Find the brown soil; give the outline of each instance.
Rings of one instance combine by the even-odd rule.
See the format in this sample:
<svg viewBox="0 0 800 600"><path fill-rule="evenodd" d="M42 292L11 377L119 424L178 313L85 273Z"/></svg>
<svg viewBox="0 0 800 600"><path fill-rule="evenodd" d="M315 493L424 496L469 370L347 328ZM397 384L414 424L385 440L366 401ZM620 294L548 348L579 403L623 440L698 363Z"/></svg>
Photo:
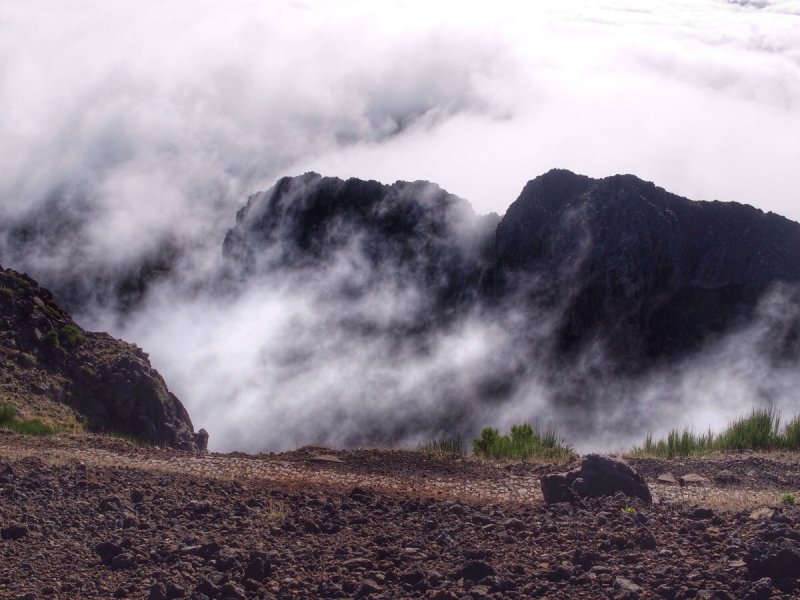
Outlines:
<svg viewBox="0 0 800 600"><path fill-rule="evenodd" d="M345 451L309 447L285 454L197 454L154 448L138 448L114 438L69 436L36 438L0 433L0 598L412 598L451 599L552 598L800 598L796 583L777 562L759 559L776 544L788 545L782 560L792 568L793 549L800 540L800 507L780 503L781 493L800 490L800 458L796 455L739 455L687 460L627 459L649 482L658 502L649 508L620 496L576 505L543 505L537 477L566 466L509 465L411 451L370 449Z"/></svg>

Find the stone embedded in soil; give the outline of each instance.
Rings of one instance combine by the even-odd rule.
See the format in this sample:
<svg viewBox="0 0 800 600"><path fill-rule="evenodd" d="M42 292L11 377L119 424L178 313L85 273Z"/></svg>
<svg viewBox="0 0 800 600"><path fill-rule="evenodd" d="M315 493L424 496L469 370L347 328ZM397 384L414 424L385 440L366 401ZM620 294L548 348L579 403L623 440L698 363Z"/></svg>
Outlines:
<svg viewBox="0 0 800 600"><path fill-rule="evenodd" d="M4 540L19 540L27 536L28 536L29 531L26 525L22 524L14 524L0 529L0 537Z"/></svg>
<svg viewBox="0 0 800 600"><path fill-rule="evenodd" d="M706 486L709 482L707 478L695 473L689 473L679 477L679 484L682 486Z"/></svg>

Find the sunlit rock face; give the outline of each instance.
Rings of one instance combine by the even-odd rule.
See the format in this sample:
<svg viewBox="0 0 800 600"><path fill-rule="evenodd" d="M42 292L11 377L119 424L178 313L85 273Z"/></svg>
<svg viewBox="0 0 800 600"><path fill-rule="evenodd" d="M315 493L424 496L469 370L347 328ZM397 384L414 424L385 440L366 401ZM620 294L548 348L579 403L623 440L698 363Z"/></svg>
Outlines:
<svg viewBox="0 0 800 600"><path fill-rule="evenodd" d="M241 276L293 272L310 274L321 268L341 270L342 277L335 280L336 293L361 297L384 285L416 290L418 304L405 323L424 322L430 327L467 312L492 320L511 310L524 312L526 323L514 322L521 343L552 349L557 360L575 356L598 343L620 368L636 370L701 348L706 343L743 325L751 318L765 292L779 282L792 282L800 277L800 224L742 204L690 201L628 174L595 179L555 169L529 182L502 218L476 216L467 202L427 182L381 184L373 181L345 180L312 174L281 179L271 190L254 195L237 216L237 225L225 236L224 253ZM775 348L791 348L791 327L782 327L786 339L775 339ZM549 338L541 339L541 321L548 321ZM534 340L524 334L526 327L539 333Z"/></svg>

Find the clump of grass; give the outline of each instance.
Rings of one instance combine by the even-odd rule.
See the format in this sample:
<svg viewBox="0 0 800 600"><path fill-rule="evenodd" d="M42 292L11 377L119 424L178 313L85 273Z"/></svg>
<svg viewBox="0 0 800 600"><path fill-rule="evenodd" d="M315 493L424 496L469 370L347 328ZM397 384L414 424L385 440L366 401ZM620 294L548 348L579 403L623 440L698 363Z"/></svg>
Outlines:
<svg viewBox="0 0 800 600"><path fill-rule="evenodd" d="M789 450L800 450L800 412L786 425L783 436L784 447Z"/></svg>
<svg viewBox="0 0 800 600"><path fill-rule="evenodd" d="M20 434L29 435L51 435L57 433L56 429L47 425L36 419L22 419L18 418L16 411L12 405L8 404L0 405L0 426Z"/></svg>
<svg viewBox="0 0 800 600"><path fill-rule="evenodd" d="M14 297L14 292L13 290L9 288L4 286L0 286L0 296L3 296L10 299Z"/></svg>
<svg viewBox="0 0 800 600"><path fill-rule="evenodd" d="M282 523L286 518L287 511L285 503L283 501L270 497L267 502L266 513L269 521L274 524Z"/></svg>
<svg viewBox="0 0 800 600"><path fill-rule="evenodd" d="M642 447L635 447L632 453L637 454L655 455L671 458L678 456L701 455L709 453L714 449L715 436L710 430L703 434L696 434L692 429L685 429L681 431L675 429L670 431L665 439L654 441L652 434L648 434Z"/></svg>
<svg viewBox="0 0 800 600"><path fill-rule="evenodd" d="M717 437L716 445L719 450L743 450L747 449L760 450L772 450L781 445L779 432L780 416L773 407L763 409L754 408L749 416L736 419Z"/></svg>
<svg viewBox="0 0 800 600"><path fill-rule="evenodd" d="M26 367L31 368L37 365L38 360L34 354L24 352L20 352L17 356L18 356L18 361L22 366Z"/></svg>
<svg viewBox="0 0 800 600"><path fill-rule="evenodd" d="M0 425L4 425L16 419L16 411L12 405L5 403L0 406Z"/></svg>
<svg viewBox="0 0 800 600"><path fill-rule="evenodd" d="M69 324L62 327L59 332L58 337L67 348L74 348L82 344L85 339L84 333L74 324Z"/></svg>
<svg viewBox="0 0 800 600"><path fill-rule="evenodd" d="M710 430L704 434L695 434L690 428L682 431L672 430L665 439L654 441L652 435L648 434L643 445L632 450L634 454L659 456L667 458L708 454L714 451L736 451L743 450L766 451L780 449L800 450L800 415L796 416L782 431L780 427L780 413L772 407L766 408L754 408L749 415L735 419L721 433L715 434Z"/></svg>
<svg viewBox="0 0 800 600"><path fill-rule="evenodd" d="M444 453L462 456L466 453L464 441L461 437L456 436L434 439L416 446L418 451L434 453Z"/></svg>
<svg viewBox="0 0 800 600"><path fill-rule="evenodd" d="M511 426L510 434L502 435L496 429L489 427L483 429L479 437L473 439L473 450L476 455L484 458L501 460L506 459L524 460L532 458L546 460L564 460L573 454L572 448L559 439L555 427L551 426L541 430L538 424L531 426L528 422Z"/></svg>
<svg viewBox="0 0 800 600"><path fill-rule="evenodd" d="M781 503L791 505L795 505L797 502L797 498L795 494L791 492L786 492L781 495L780 499Z"/></svg>
<svg viewBox="0 0 800 600"><path fill-rule="evenodd" d="M60 340L58 333L55 329L52 328L46 332L43 337L42 340L44 344L54 351L58 352L65 356L67 355L67 350L61 345Z"/></svg>

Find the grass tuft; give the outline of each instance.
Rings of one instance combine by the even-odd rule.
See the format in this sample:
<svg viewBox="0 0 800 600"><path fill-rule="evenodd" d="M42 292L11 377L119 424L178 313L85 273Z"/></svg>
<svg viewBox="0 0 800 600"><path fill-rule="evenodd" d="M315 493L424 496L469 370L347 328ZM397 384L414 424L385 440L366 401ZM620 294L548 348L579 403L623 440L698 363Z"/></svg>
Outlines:
<svg viewBox="0 0 800 600"><path fill-rule="evenodd" d="M52 435L58 432L56 429L43 423L37 419L22 419L18 418L16 411L12 405L8 404L4 404L0 406L0 427L5 428L20 434L29 435Z"/></svg>
<svg viewBox="0 0 800 600"><path fill-rule="evenodd" d="M63 344L64 345L69 348L74 348L81 345L85 340L85 335L75 324L69 324L60 328L59 337Z"/></svg>
<svg viewBox="0 0 800 600"><path fill-rule="evenodd" d="M703 434L695 434L693 430L687 428L681 432L672 429L665 439L654 441L652 435L648 434L642 446L633 448L633 454L644 455L652 455L667 458L673 458L679 456L695 456L708 454L714 451L738 451L742 450L765 451L781 449L800 450L800 415L794 417L782 431L780 427L780 413L772 407L766 408L754 408L749 415L734 419L721 433L715 434L711 430Z"/></svg>
<svg viewBox="0 0 800 600"><path fill-rule="evenodd" d="M461 437L445 437L436 439L420 444L416 447L418 451L433 453L443 453L461 456L466 454L465 444Z"/></svg>
<svg viewBox="0 0 800 600"><path fill-rule="evenodd" d="M800 413L798 413L786 426L783 436L784 447L789 450L800 450Z"/></svg>
<svg viewBox="0 0 800 600"><path fill-rule="evenodd" d="M555 427L549 426L542 431L538 424L531 426L528 422L511 426L510 434L502 435L496 429L489 427L483 429L479 437L473 439L473 450L476 455L484 458L502 460L506 459L523 460L531 459L552 460L563 460L569 458L573 453L573 449L559 439Z"/></svg>
<svg viewBox="0 0 800 600"><path fill-rule="evenodd" d="M736 419L717 437L716 445L719 450L743 450L747 449L760 450L772 450L780 445L780 436L779 432L780 416L776 410L771 407L766 409L754 408L749 416Z"/></svg>

